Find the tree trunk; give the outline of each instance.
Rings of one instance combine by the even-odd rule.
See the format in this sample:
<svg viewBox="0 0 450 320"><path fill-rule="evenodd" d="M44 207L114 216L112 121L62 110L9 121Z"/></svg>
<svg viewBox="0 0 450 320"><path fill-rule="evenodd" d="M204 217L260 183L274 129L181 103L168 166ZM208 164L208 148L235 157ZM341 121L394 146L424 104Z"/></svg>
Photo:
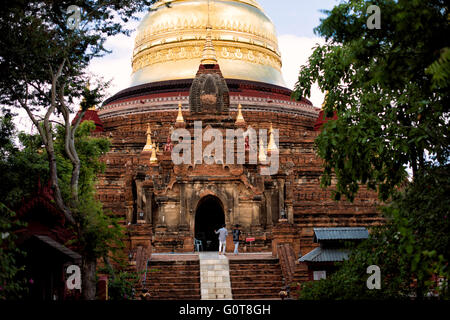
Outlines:
<svg viewBox="0 0 450 320"><path fill-rule="evenodd" d="M47 142L46 148L49 164L49 171L51 187L54 193L54 199L57 206L64 214L65 218L72 224L75 225L76 223L69 209L65 205L61 193L59 186L57 172L57 166L54 148L53 145L53 141ZM51 140L53 138L49 132L47 136L49 136Z"/></svg>
<svg viewBox="0 0 450 320"><path fill-rule="evenodd" d="M83 300L96 300L96 258L84 257L83 264L83 271L82 292Z"/></svg>

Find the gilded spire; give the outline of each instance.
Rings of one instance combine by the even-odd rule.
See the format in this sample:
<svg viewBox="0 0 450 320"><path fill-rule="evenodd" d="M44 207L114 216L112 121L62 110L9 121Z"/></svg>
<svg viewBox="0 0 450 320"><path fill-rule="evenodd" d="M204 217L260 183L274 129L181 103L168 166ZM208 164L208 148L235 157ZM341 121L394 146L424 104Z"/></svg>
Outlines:
<svg viewBox="0 0 450 320"><path fill-rule="evenodd" d="M156 147L154 143L152 146L152 154L150 159L150 163L153 164L157 163L158 161L156 154Z"/></svg>
<svg viewBox="0 0 450 320"><path fill-rule="evenodd" d="M238 112L235 124L240 124L245 123L245 120L242 114L242 106L240 103L238 106Z"/></svg>
<svg viewBox="0 0 450 320"><path fill-rule="evenodd" d="M212 28L210 24L210 5L209 0L208 1L208 20L206 28L206 38L202 56L201 63L203 65L207 65L216 64L218 63L215 50L212 41L212 34L211 32Z"/></svg>
<svg viewBox="0 0 450 320"><path fill-rule="evenodd" d="M178 114L177 116L176 123L184 123L184 120L182 112L182 107L181 103L179 103L178 108Z"/></svg>
<svg viewBox="0 0 450 320"><path fill-rule="evenodd" d="M95 112L96 108L94 104L93 106L88 107L87 111L88 110L94 110ZM90 81L88 80L86 87L86 89L90 91ZM83 103L86 103L86 99L84 98L82 99ZM78 110L82 111L82 106L80 103L80 109Z"/></svg>
<svg viewBox="0 0 450 320"><path fill-rule="evenodd" d="M218 63L215 50L212 42L211 27L209 26L208 25L207 30L206 38L201 61L201 64L206 65L216 64Z"/></svg>
<svg viewBox="0 0 450 320"><path fill-rule="evenodd" d="M275 142L273 131L274 131L273 129L272 122L270 125L269 135L268 152L274 152L278 151L278 148Z"/></svg>
<svg viewBox="0 0 450 320"><path fill-rule="evenodd" d="M265 164L267 161L266 152L265 152L263 143L260 140L259 148L259 152L258 159L260 163Z"/></svg>
<svg viewBox="0 0 450 320"><path fill-rule="evenodd" d="M147 133L146 131L147 138L146 145L144 147L143 152L148 152L152 151L153 147L151 137L151 131L150 124L148 124Z"/></svg>

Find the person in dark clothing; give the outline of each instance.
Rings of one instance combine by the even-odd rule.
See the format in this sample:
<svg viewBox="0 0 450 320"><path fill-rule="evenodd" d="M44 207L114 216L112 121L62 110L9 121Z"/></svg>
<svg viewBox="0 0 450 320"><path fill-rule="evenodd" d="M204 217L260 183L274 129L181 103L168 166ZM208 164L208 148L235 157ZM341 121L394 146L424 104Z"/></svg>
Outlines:
<svg viewBox="0 0 450 320"><path fill-rule="evenodd" d="M236 255L240 252L238 252L239 240L241 231L239 229L239 225L237 224L236 223L235 227L232 232L233 240L235 246L234 250L234 254Z"/></svg>

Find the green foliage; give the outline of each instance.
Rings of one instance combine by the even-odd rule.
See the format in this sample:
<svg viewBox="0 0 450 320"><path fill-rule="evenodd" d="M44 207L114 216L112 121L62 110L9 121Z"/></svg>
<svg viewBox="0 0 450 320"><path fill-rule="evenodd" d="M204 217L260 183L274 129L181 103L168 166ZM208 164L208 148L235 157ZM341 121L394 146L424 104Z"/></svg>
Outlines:
<svg viewBox="0 0 450 320"><path fill-rule="evenodd" d="M449 259L449 168L450 151L449 146L449 56L450 38L442 35L450 33L448 5L445 1L373 0L347 0L336 5L315 31L328 40L325 45L316 47L307 64L301 68L295 96L308 96L315 81L323 91L328 91L324 108L326 116L337 113L338 119L327 123L316 141L318 155L324 160L324 173L320 182L323 187L331 186L333 177L338 178L334 195L338 201L343 195L352 202L361 184L378 191L379 199L391 201L382 209L387 224L373 230L369 239L353 250L350 259L342 263L338 271L327 279L304 285L299 296L303 299L348 299L423 298L432 293L448 299ZM368 290L366 268L372 264L381 267L382 279L381 290ZM366 11L369 5L377 5L381 11L381 29L368 30ZM444 281L444 286L437 287L431 276L440 276ZM406 180L408 167L412 169L412 181Z"/></svg>
<svg viewBox="0 0 450 320"><path fill-rule="evenodd" d="M437 61L433 62L430 67L425 71L433 76L432 80L435 88L440 88L448 89L450 86L450 48L447 47L442 49L442 52L440 57Z"/></svg>
<svg viewBox="0 0 450 320"><path fill-rule="evenodd" d="M116 273L114 277L109 277L108 288L108 294L109 300L128 300L133 299L136 293L135 289L138 285L141 277L140 273L132 272L121 271Z"/></svg>
<svg viewBox="0 0 450 320"><path fill-rule="evenodd" d="M77 101L79 97L84 97L85 101L81 103L84 110L98 102L101 95L98 89L86 90L86 84L89 79L87 68L91 60L109 53L104 44L108 37L119 34L129 35L131 30L127 29L125 23L132 19L137 19L136 13L147 10L155 0L125 0L101 1L69 0L53 1L35 0L31 1L11 0L4 0L0 9L0 58L0 103L7 105L24 107L20 104L26 100L30 108L48 109L52 99L51 94L53 77L62 65L60 76L58 83L64 91L64 99L70 104ZM80 10L80 20L78 26L72 30L67 22L72 15L67 13L68 6L78 6ZM56 99L61 100L58 95Z"/></svg>
<svg viewBox="0 0 450 320"><path fill-rule="evenodd" d="M16 222L12 222L14 218L15 213L8 209L5 205L0 202L0 300L13 299L20 299L27 291L26 284L26 280L20 276L22 270L24 270L24 266L18 265L17 260L25 254L17 248L14 242L16 238L13 232L16 228L23 227L23 224Z"/></svg>
<svg viewBox="0 0 450 320"><path fill-rule="evenodd" d="M26 281L22 276L23 266L19 264L20 259L25 254L15 246L16 237L14 233L16 229L26 226L17 220L15 214L11 209L16 209L23 199L31 195L37 188L37 181L39 177L45 179L48 166L46 161L41 154L36 152L40 146L40 141L22 133L17 134L13 120L13 115L7 110L3 110L3 114L0 118L0 181L3 181L0 185L0 300L5 299L19 299L27 292ZM18 136L22 147L21 151L13 140Z"/></svg>
<svg viewBox="0 0 450 320"><path fill-rule="evenodd" d="M131 33L123 23L136 18L135 14L147 10L156 0L136 0L91 1L71 0L51 1L37 0L33 1L5 0L0 8L0 98L0 105L24 109L38 130L48 163L48 180L54 192L55 204L78 234L83 256L90 258L104 251L102 241L119 232L116 223L103 214L100 204L95 200L93 187L95 174L99 172L102 166L97 157L106 149L106 142L87 139L82 129L77 135L75 147L72 142L78 127L71 125L70 115L81 101L82 111L100 102L105 85L101 80L95 89L86 89L91 78L88 67L91 60L110 52L103 46L108 36ZM64 129L64 140L60 135L54 145L54 130L51 119L56 115L62 116ZM81 15L78 26L71 28L68 23L71 14L66 13L70 6L79 6ZM89 288L85 297L92 299L94 285L91 280L82 282ZM78 155L83 166L78 180ZM84 259L84 266L88 262L91 267L95 259ZM92 273L84 279L93 279ZM18 190L15 198L21 198ZM86 270L95 270L87 266ZM31 152L35 156L35 148Z"/></svg>
<svg viewBox="0 0 450 320"><path fill-rule="evenodd" d="M382 200L388 199L397 186L404 182L408 165L415 175L431 161L444 165L449 160L449 125L448 50L450 39L441 35L450 33L448 18L448 7L443 1L435 0L429 1L351 0L341 3L328 12L328 16L315 31L327 39L327 43L315 49L306 66L301 68L295 96L309 96L312 84L316 82L323 91L328 91L325 107L326 114L338 113L338 120L328 122L317 140L317 152L324 161L324 174L321 181L323 186L330 186L333 174L337 176L336 200L343 195L352 201L361 183L377 191ZM381 10L381 29L369 30L366 25L368 17L366 10L369 5L378 5Z"/></svg>
<svg viewBox="0 0 450 320"><path fill-rule="evenodd" d="M95 128L95 124L91 121L86 121L81 124L76 133L75 141L81 163L79 187L79 204L73 210L80 227L72 229L75 233L79 232L78 236L71 244L79 247L86 256L97 258L124 247L122 241L124 230L117 218L111 217L104 213L101 203L95 199L95 188L96 176L105 170L105 164L98 159L109 150L110 143L107 139L91 137L91 133ZM46 151L40 147L42 143L39 135L28 135L24 133L17 134L12 120L13 116L8 113L0 119L0 140L2 138L0 166L0 176L4 183L0 185L2 192L0 196L0 204L2 211L0 231L4 233L16 226L12 212L6 207L15 208L24 199L36 192L38 178L44 184L48 176L48 165ZM8 286L4 285L4 293L8 291L8 298L14 297L12 292L16 290L18 295L18 287L23 281L18 279L15 283L11 280L24 267L16 265L16 258L19 251L14 245L14 236L10 235L7 245L2 246L0 257L3 277L1 283L8 283ZM64 131L62 127L55 127L56 133L55 147L60 184L63 191L63 195L68 204L71 196L70 183L72 172L72 164L65 154L64 145ZM21 150L16 146L13 140L17 135L22 146Z"/></svg>
<svg viewBox="0 0 450 320"><path fill-rule="evenodd" d="M76 242L82 249L83 253L90 257L95 258L101 257L107 254L109 250L114 249L115 250L122 247L123 228L120 224L118 219L104 214L101 202L95 199L95 184L97 179L97 175L103 172L105 168L105 164L98 159L109 150L110 143L108 139L92 137L91 133L95 128L95 124L91 121L85 121L79 126L75 136L75 143L81 163L79 179L79 189L78 193L79 197L77 207L71 208L75 218L79 225L79 229L73 231L78 233ZM62 193L66 203L70 203L71 197L71 192L70 185L73 167L71 161L65 156L64 145L64 129L61 127L57 127L58 133L56 136L55 147L57 158L59 178Z"/></svg>
<svg viewBox="0 0 450 320"><path fill-rule="evenodd" d="M413 297L419 299L430 297L429 293L437 295L442 299L450 299L449 287L450 271L448 264L450 257L450 223L449 216L450 200L448 196L450 192L450 176L448 168L432 168L406 188L405 192L396 194L392 203L384 209L384 213L388 220L386 225L377 228L371 232L370 238L354 249L349 259L341 264L339 270L327 279L304 284L299 294L300 299L405 299ZM368 290L365 282L369 276L365 271L369 265L376 265L381 268L381 290ZM443 279L442 285L438 287L433 275Z"/></svg>
<svg viewBox="0 0 450 320"><path fill-rule="evenodd" d="M2 182L0 185L0 202L4 203L8 208L13 209L17 207L24 198L36 191L38 178L43 182L47 180L48 164L42 153L36 152L42 148L39 136L30 136L23 133L17 133L13 123L13 115L5 110L5 114L0 119L0 179ZM17 136L21 149L16 145L14 140Z"/></svg>

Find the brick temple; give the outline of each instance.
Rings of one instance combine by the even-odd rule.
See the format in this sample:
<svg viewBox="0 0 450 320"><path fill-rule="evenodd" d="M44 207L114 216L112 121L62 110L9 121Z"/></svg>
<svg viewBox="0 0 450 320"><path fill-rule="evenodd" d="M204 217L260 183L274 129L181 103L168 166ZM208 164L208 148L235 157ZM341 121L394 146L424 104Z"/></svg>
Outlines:
<svg viewBox="0 0 450 320"><path fill-rule="evenodd" d="M218 246L214 231L225 223L229 231L238 223L242 232L240 250L243 255L229 258L228 268L234 297L243 298L275 297L287 282L308 280L308 271L296 260L319 246L314 240L314 228L350 227L370 227L381 222L377 207L377 195L363 187L353 203L332 200L331 191L319 188L323 164L314 151L314 142L325 120L320 109L304 98L299 101L293 100L282 79L281 62L274 26L255 0L205 1L173 1L170 9L160 2L143 20L138 30L133 57L132 86L107 99L92 117L101 130L93 134L111 139L111 151L103 157L107 165L105 173L98 177L97 192L105 210L122 219L127 228L127 241L131 264L139 270L159 265L165 274L155 275L146 274L144 285L160 293L153 296L161 298L200 298L201 264L197 251L216 251ZM212 160L203 156L210 142L203 136L195 135L200 121L203 134L208 130L222 133L224 150L229 139L225 139L227 130L244 133L241 141L236 135L233 153L235 160L239 155L245 159L245 163L229 163L215 153ZM173 132L182 130L192 135L191 163L175 164L171 155L181 140L172 139ZM154 287L163 282L170 286L170 278L179 271L180 286L163 294ZM258 145L252 146L246 134L250 128L267 132L267 139L258 138ZM257 281L248 277L250 265L253 269L252 274L260 277L268 288L261 287L249 295L249 283ZM268 165L267 160L276 158L280 164L273 174L260 174ZM195 143L200 143L203 152L199 157L194 153ZM233 245L231 235L227 241L227 251L232 253ZM180 253L167 258L168 253Z"/></svg>

